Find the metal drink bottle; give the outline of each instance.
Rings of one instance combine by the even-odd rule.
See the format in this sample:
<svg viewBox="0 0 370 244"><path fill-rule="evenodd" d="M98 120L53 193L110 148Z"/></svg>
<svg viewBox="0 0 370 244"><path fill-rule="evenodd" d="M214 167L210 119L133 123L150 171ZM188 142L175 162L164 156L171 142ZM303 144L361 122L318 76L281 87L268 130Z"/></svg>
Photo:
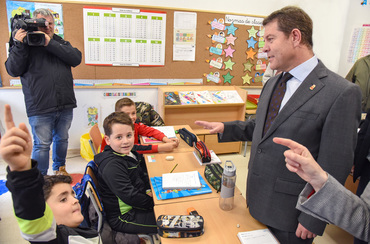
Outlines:
<svg viewBox="0 0 370 244"><path fill-rule="evenodd" d="M225 163L224 170L222 176L221 186L221 190L219 202L219 205L221 209L227 211L233 209L234 201L234 194L236 179L236 168L234 164L233 164L231 160L227 160Z"/></svg>

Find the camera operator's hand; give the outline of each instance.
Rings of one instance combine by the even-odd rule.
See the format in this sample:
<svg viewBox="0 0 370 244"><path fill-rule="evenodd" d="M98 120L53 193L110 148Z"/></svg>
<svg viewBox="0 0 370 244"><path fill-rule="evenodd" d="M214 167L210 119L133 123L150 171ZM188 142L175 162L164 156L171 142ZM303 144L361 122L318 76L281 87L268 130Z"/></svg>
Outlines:
<svg viewBox="0 0 370 244"><path fill-rule="evenodd" d="M23 29L19 29L16 33L14 37L15 40L19 42L22 42L23 44L23 41L27 34L27 33L28 32Z"/></svg>
<svg viewBox="0 0 370 244"><path fill-rule="evenodd" d="M45 42L44 46L47 46L49 44L50 40L51 39L49 35L42 31L34 31L34 33L40 33L44 34L45 38Z"/></svg>

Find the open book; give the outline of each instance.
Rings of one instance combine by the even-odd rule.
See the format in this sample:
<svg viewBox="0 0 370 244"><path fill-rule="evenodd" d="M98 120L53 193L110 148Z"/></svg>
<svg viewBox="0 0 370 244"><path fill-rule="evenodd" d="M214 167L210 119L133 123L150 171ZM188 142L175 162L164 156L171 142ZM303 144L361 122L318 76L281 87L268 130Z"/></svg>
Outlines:
<svg viewBox="0 0 370 244"><path fill-rule="evenodd" d="M173 126L153 126L151 127L160 131L165 134L167 138L176 138L176 134ZM153 143L162 142L152 137L150 137L142 136L143 143Z"/></svg>

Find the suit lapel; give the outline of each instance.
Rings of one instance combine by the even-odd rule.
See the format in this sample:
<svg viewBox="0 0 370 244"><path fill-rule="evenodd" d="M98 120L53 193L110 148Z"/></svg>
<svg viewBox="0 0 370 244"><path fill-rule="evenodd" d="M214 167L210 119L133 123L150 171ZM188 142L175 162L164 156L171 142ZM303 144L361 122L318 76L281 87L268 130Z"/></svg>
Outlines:
<svg viewBox="0 0 370 244"><path fill-rule="evenodd" d="M306 78L298 88L292 96L281 110L271 126L262 139L262 141L272 134L276 129L296 111L309 100L325 86L321 79L327 76L327 70L320 60L318 64L315 68Z"/></svg>

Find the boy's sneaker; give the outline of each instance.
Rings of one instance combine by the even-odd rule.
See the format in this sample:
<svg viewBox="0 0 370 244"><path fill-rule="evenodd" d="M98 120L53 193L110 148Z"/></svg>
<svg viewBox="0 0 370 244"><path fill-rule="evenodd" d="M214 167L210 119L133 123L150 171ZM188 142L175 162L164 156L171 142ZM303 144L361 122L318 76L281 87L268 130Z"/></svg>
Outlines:
<svg viewBox="0 0 370 244"><path fill-rule="evenodd" d="M61 175L70 176L70 174L66 171L65 166L60 166L58 171L54 171L54 174L57 175Z"/></svg>

